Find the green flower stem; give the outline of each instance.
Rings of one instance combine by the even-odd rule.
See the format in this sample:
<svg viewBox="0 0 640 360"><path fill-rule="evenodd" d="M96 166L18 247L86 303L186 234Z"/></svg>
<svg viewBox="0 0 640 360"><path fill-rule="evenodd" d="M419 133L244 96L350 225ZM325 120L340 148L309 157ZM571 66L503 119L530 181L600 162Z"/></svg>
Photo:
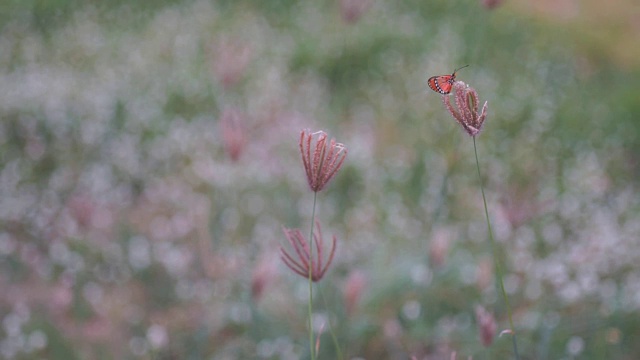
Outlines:
<svg viewBox="0 0 640 360"><path fill-rule="evenodd" d="M336 350L337 359L343 360L342 350L336 336L330 320L328 320L329 331ZM330 307L329 306L323 291L322 292L320 288L319 287L318 292L322 298L323 301L326 308Z"/></svg>
<svg viewBox="0 0 640 360"><path fill-rule="evenodd" d="M476 163L483 200L486 219L493 256L495 271L496 269L496 276L498 280L503 298L506 307L511 334L514 352L517 360L520 359L517 345L515 329L513 323L511 310L507 294L505 290L503 278L503 274L498 254L497 246L493 236L491 224L489 218L488 209L480 170L475 135L473 139Z"/></svg>
<svg viewBox="0 0 640 360"><path fill-rule="evenodd" d="M311 358L312 360L316 360L315 359L313 332L313 318L312 320L313 310L312 306L313 300L313 287L312 274L313 266L312 268L313 250L313 231L315 219L316 202L317 198L317 192L314 192L314 196L312 213L311 220L311 227L309 239L309 260L308 273L309 291L308 312L309 342Z"/></svg>

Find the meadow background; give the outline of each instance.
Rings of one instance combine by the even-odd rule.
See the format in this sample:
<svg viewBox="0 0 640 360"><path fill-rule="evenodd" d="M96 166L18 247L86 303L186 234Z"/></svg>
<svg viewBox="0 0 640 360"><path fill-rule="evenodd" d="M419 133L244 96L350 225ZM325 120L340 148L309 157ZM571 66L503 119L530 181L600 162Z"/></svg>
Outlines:
<svg viewBox="0 0 640 360"><path fill-rule="evenodd" d="M482 1L460 0L353 1L160 1L1 0L0 5L0 358L11 359L308 359L306 307L308 285L279 262L277 249L286 243L282 226L309 229L313 196L306 183L297 143L301 129L324 130L349 149L343 169L319 196L316 215L326 236L338 236L337 258L321 283L314 307L316 324L330 324L345 359L446 359L456 350L459 359L507 359L513 356L509 336L497 337L488 349L481 345L474 310L480 304L496 316L499 332L507 327L505 307L496 289L472 142L446 111L439 96L427 87L426 78L469 64L457 77L475 88L490 108L483 132L476 138L490 215L505 267L505 281L523 359L639 359L640 351L640 7L635 0ZM337 358L327 325L320 339L320 360Z"/></svg>

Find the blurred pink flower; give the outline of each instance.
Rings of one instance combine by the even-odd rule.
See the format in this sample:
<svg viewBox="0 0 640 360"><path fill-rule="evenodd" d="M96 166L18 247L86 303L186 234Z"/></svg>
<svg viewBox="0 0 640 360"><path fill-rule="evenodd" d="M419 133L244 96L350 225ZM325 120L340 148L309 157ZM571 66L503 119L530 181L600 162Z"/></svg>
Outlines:
<svg viewBox="0 0 640 360"><path fill-rule="evenodd" d="M470 136L474 137L480 133L487 114L486 112L488 103L484 103L482 110L478 112L479 99L476 90L470 87L461 81L456 81L453 86L455 93L456 110L450 102L449 96L443 95L443 101L448 111Z"/></svg>
<svg viewBox="0 0 640 360"><path fill-rule="evenodd" d="M72 286L74 286L67 281L61 281L52 288L48 298L49 300L48 304L53 312L58 313L62 313L66 312L73 301L73 295L74 297Z"/></svg>
<svg viewBox="0 0 640 360"><path fill-rule="evenodd" d="M343 287L343 293L346 309L347 314L352 314L359 301L359 300L367 285L367 277L363 271L355 270L350 272Z"/></svg>
<svg viewBox="0 0 640 360"><path fill-rule="evenodd" d="M503 3L503 0L481 0L482 5L486 8L491 10L499 6Z"/></svg>
<svg viewBox="0 0 640 360"><path fill-rule="evenodd" d="M282 247L280 249L281 258L285 265L297 274L308 279L311 268L311 280L315 282L319 281L325 274L333 259L335 253L337 237L333 236L330 253L325 264L323 255L324 247L320 224L317 221L313 238L312 245L315 244L315 251L313 251L299 229L291 229L283 228L284 233L295 252L293 256Z"/></svg>
<svg viewBox="0 0 640 360"><path fill-rule="evenodd" d="M80 325L76 330L79 332L79 336L83 337L91 342L99 343L108 341L113 339L113 333L115 330L117 325L115 324L113 320L103 316L97 316Z"/></svg>
<svg viewBox="0 0 640 360"><path fill-rule="evenodd" d="M526 186L511 186L504 192L500 199L500 211L503 216L510 224L512 228L516 228L545 212L552 203L552 200L541 201L537 200L537 184L531 184Z"/></svg>
<svg viewBox="0 0 640 360"><path fill-rule="evenodd" d="M327 134L322 131L311 133L309 129L301 131L299 145L304 166L310 188L315 192L321 191L337 172L341 167L347 155L347 149L343 144L337 143L334 138L327 142L328 138Z"/></svg>
<svg viewBox="0 0 640 360"><path fill-rule="evenodd" d="M403 336L403 327L395 316L385 319L383 324L382 329L384 337L388 340L396 340Z"/></svg>
<svg viewBox="0 0 640 360"><path fill-rule="evenodd" d="M451 242L451 231L444 229L439 229L435 231L434 235L431 240L429 247L429 258L434 267L439 267L443 266L446 262L447 257L449 250Z"/></svg>
<svg viewBox="0 0 640 360"><path fill-rule="evenodd" d="M370 8L372 4L372 0L340 0L340 10L342 18L345 23L352 24L356 23L365 12Z"/></svg>
<svg viewBox="0 0 640 360"><path fill-rule="evenodd" d="M492 343L497 330L497 324L495 320L494 316L481 306L477 306L475 311L477 326L478 324L480 339L482 344L486 347L490 346Z"/></svg>
<svg viewBox="0 0 640 360"><path fill-rule="evenodd" d="M251 59L251 49L247 46L236 41L227 40L223 40L213 47L213 61L212 70L222 84L224 88L229 88L236 84L244 73Z"/></svg>
<svg viewBox="0 0 640 360"><path fill-rule="evenodd" d="M265 289L271 282L275 280L277 273L277 266L276 268L277 261L274 253L265 253L260 256L256 266L253 271L251 288L254 301L258 301L261 297Z"/></svg>
<svg viewBox="0 0 640 360"><path fill-rule="evenodd" d="M478 263L476 269L476 285L479 290L483 290L487 288L487 287L491 285L494 278L493 263L490 258L482 258Z"/></svg>
<svg viewBox="0 0 640 360"><path fill-rule="evenodd" d="M80 227L85 229L91 225L93 218L95 214L97 204L94 201L89 194L81 193L77 193L72 196L68 201L67 206L70 214Z"/></svg>
<svg viewBox="0 0 640 360"><path fill-rule="evenodd" d="M243 123L244 117L242 113L237 109L233 108L228 108L223 110L220 119L220 124L224 149L232 161L238 161L244 149L247 142L246 135L246 130Z"/></svg>

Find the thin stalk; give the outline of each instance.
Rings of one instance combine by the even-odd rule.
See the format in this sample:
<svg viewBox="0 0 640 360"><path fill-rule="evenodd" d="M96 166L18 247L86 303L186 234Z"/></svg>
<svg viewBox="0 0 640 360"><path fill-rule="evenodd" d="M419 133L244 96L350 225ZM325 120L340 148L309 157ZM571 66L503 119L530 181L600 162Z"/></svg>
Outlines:
<svg viewBox="0 0 640 360"><path fill-rule="evenodd" d="M341 348L334 331L330 320L328 320L329 326L329 331L331 335L333 343L337 353L337 358L341 360L343 359ZM324 294L324 291L323 293L319 287L318 292L322 298L323 301L326 308L328 308L328 303Z"/></svg>
<svg viewBox="0 0 640 360"><path fill-rule="evenodd" d="M496 271L496 276L498 280L503 298L506 308L511 332L513 347L516 359L520 360L517 344L515 329L513 323L511 310L507 294L504 287L503 274L498 254L497 246L493 236L491 224L489 218L488 209L480 170L475 135L473 139L476 163L483 200L486 219L493 256L494 264Z"/></svg>
<svg viewBox="0 0 640 360"><path fill-rule="evenodd" d="M308 275L309 291L308 312L309 342L310 352L311 356L311 360L315 360L314 344L313 333L313 322L312 317L313 313L313 309L312 305L313 301L313 283L312 279L313 261L312 263L313 255L313 239L314 231L313 233L315 218L316 203L317 197L317 192L314 192L314 196L312 212L311 221L311 227L309 239L309 258Z"/></svg>

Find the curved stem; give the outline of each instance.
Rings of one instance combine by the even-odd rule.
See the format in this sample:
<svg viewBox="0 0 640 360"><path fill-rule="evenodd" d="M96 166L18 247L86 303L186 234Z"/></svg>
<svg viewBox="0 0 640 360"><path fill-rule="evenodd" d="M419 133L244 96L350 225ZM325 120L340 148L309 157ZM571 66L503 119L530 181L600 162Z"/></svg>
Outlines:
<svg viewBox="0 0 640 360"><path fill-rule="evenodd" d="M312 279L313 263L313 238L314 232L313 232L315 220L315 212L316 208L317 192L314 192L314 196L312 213L311 220L311 227L309 239L309 260L308 273L309 291L308 312L309 342L310 352L312 360L316 360L315 359L313 332L313 318L312 320L313 312L313 283Z"/></svg>
<svg viewBox="0 0 640 360"><path fill-rule="evenodd" d="M478 175L482 194L487 225L488 227L489 237L493 255L494 265L496 272L496 276L498 280L503 298L506 307L514 351L516 359L520 359L517 345L515 329L513 323L511 310L507 294L505 290L503 278L503 274L498 254L497 246L493 236L491 224L489 218L488 210L479 164L476 142L476 138L473 136L474 149Z"/></svg>

